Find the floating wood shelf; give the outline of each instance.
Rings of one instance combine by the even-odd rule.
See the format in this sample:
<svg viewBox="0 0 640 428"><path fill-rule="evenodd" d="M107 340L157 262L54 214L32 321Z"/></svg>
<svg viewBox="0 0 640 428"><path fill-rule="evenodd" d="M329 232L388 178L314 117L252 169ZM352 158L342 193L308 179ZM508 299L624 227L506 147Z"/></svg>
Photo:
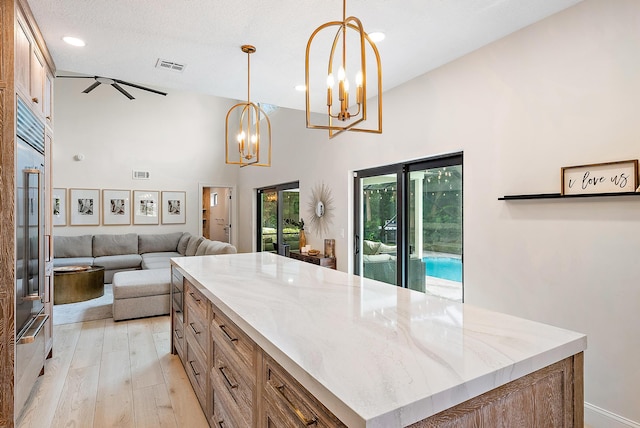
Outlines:
<svg viewBox="0 0 640 428"><path fill-rule="evenodd" d="M583 198L606 197L627 197L632 196L640 197L640 192L620 192L618 193L605 193L583 194L562 195L559 193L533 194L513 195L506 195L497 199L499 200L503 200L507 201L516 200L550 199L560 199Z"/></svg>

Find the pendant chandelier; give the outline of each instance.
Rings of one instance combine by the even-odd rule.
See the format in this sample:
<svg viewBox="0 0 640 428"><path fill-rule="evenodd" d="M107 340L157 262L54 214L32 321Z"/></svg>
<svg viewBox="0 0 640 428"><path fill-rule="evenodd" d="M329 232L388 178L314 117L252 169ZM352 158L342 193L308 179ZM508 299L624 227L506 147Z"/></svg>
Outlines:
<svg viewBox="0 0 640 428"><path fill-rule="evenodd" d="M344 131L382 133L382 82L380 56L377 47L364 30L361 21L354 16L346 17L346 0L343 0L343 21L331 21L320 26L312 34L307 44L305 59L306 115L307 128L322 129L329 130L330 139ZM323 78L326 83L323 90L313 87L310 77L310 56L314 39L320 34L328 41L332 40L327 71ZM363 122L367 120L367 84L377 86L377 104L372 106L376 108L377 122L371 127L364 127ZM312 124L311 108L324 96L326 89L327 124ZM373 52L375 61L369 65L375 66L374 74L367 74L367 51ZM355 97L350 97L351 92L349 76L354 77L355 87ZM330 38L325 38L328 31Z"/></svg>
<svg viewBox="0 0 640 428"><path fill-rule="evenodd" d="M226 164L238 164L242 167L251 165L267 167L271 166L271 127L269 117L259 105L250 101L250 55L256 51L256 47L249 45L242 45L241 49L247 56L247 101L233 106L226 115ZM238 120L233 113L235 112L240 116ZM229 123L234 120L235 124Z"/></svg>

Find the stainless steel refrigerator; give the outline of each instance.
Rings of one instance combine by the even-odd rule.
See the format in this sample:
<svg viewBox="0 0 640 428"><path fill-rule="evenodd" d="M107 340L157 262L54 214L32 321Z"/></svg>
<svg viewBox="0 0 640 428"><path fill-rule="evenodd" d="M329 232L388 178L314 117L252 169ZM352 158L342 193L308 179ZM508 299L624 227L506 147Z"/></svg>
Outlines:
<svg viewBox="0 0 640 428"><path fill-rule="evenodd" d="M16 279L15 298L16 302L15 315L16 347L15 396L14 402L16 415L20 413L38 376L43 372L45 356L45 341L43 328L48 318L44 311L44 209L46 205L44 199L44 125L18 97L17 105L16 172Z"/></svg>

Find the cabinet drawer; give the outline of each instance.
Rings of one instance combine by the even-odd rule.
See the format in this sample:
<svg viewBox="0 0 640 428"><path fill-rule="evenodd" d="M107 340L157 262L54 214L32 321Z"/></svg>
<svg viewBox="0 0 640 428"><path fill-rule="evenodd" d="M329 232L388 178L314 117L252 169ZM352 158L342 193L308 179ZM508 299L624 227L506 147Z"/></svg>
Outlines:
<svg viewBox="0 0 640 428"><path fill-rule="evenodd" d="M254 384L248 378L247 374L242 371L247 369L225 353L223 347L219 346L218 343L214 343L213 352L213 362L211 372L212 387L219 403L224 409L227 415L231 416L235 420L244 422L244 426L251 426L253 419L253 411L255 388Z"/></svg>
<svg viewBox="0 0 640 428"><path fill-rule="evenodd" d="M256 344L239 328L216 308L212 307L212 316L211 329L212 339L226 347L230 352L246 366L246 372L251 374L255 373Z"/></svg>
<svg viewBox="0 0 640 428"><path fill-rule="evenodd" d="M203 318L206 319L208 299L207 299L191 284L187 281L185 281L187 286L185 290L185 294L184 299L187 305L191 304L193 308L201 312Z"/></svg>
<svg viewBox="0 0 640 428"><path fill-rule="evenodd" d="M186 341L186 357L184 362L185 370L191 383L193 388L202 408L206 411L207 371L206 358L198 349L199 345L193 343L190 336L187 334Z"/></svg>
<svg viewBox="0 0 640 428"><path fill-rule="evenodd" d="M342 423L271 358L265 355L263 372L264 380L264 387L263 404L266 408L264 425L268 426L289 427L302 427L306 426L323 427L347 427Z"/></svg>
<svg viewBox="0 0 640 428"><path fill-rule="evenodd" d="M199 308L195 308L189 300L186 307L187 312L185 328L186 330L185 334L193 338L200 347L200 353L206 354L208 350L208 325L206 315L204 317Z"/></svg>
<svg viewBox="0 0 640 428"><path fill-rule="evenodd" d="M224 405L221 399L221 391L212 387L211 391L212 401L211 415L209 418L209 426L216 428L244 428L248 426L244 421L239 422L234 419L230 415L225 409Z"/></svg>
<svg viewBox="0 0 640 428"><path fill-rule="evenodd" d="M173 339L175 347L180 359L184 361L184 329L182 317L182 313L178 314L174 311L173 322Z"/></svg>

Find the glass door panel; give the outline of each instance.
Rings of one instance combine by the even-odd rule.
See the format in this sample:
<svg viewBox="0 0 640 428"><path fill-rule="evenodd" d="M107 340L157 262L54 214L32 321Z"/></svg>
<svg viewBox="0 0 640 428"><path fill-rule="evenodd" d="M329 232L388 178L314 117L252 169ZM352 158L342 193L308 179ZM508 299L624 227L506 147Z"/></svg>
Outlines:
<svg viewBox="0 0 640 428"><path fill-rule="evenodd" d="M274 190L259 193L260 200L259 201L261 217L259 220L261 227L261 235L258 244L258 251L277 252L278 228L278 192Z"/></svg>
<svg viewBox="0 0 640 428"><path fill-rule="evenodd" d="M299 189L298 181L257 190L258 200L258 226L257 247L258 251L271 252L286 255L287 245L289 250L297 250L299 245L300 224Z"/></svg>
<svg viewBox="0 0 640 428"><path fill-rule="evenodd" d="M394 285L398 285L398 253L397 249L398 239L398 206L397 202L398 180L398 173L386 174L364 177L359 180L360 204L360 217L359 272L365 277L385 282Z"/></svg>
<svg viewBox="0 0 640 428"><path fill-rule="evenodd" d="M462 165L452 165L424 169L410 170L408 180L408 210L407 215L408 233L407 240L409 251L407 281L408 288L462 302Z"/></svg>

